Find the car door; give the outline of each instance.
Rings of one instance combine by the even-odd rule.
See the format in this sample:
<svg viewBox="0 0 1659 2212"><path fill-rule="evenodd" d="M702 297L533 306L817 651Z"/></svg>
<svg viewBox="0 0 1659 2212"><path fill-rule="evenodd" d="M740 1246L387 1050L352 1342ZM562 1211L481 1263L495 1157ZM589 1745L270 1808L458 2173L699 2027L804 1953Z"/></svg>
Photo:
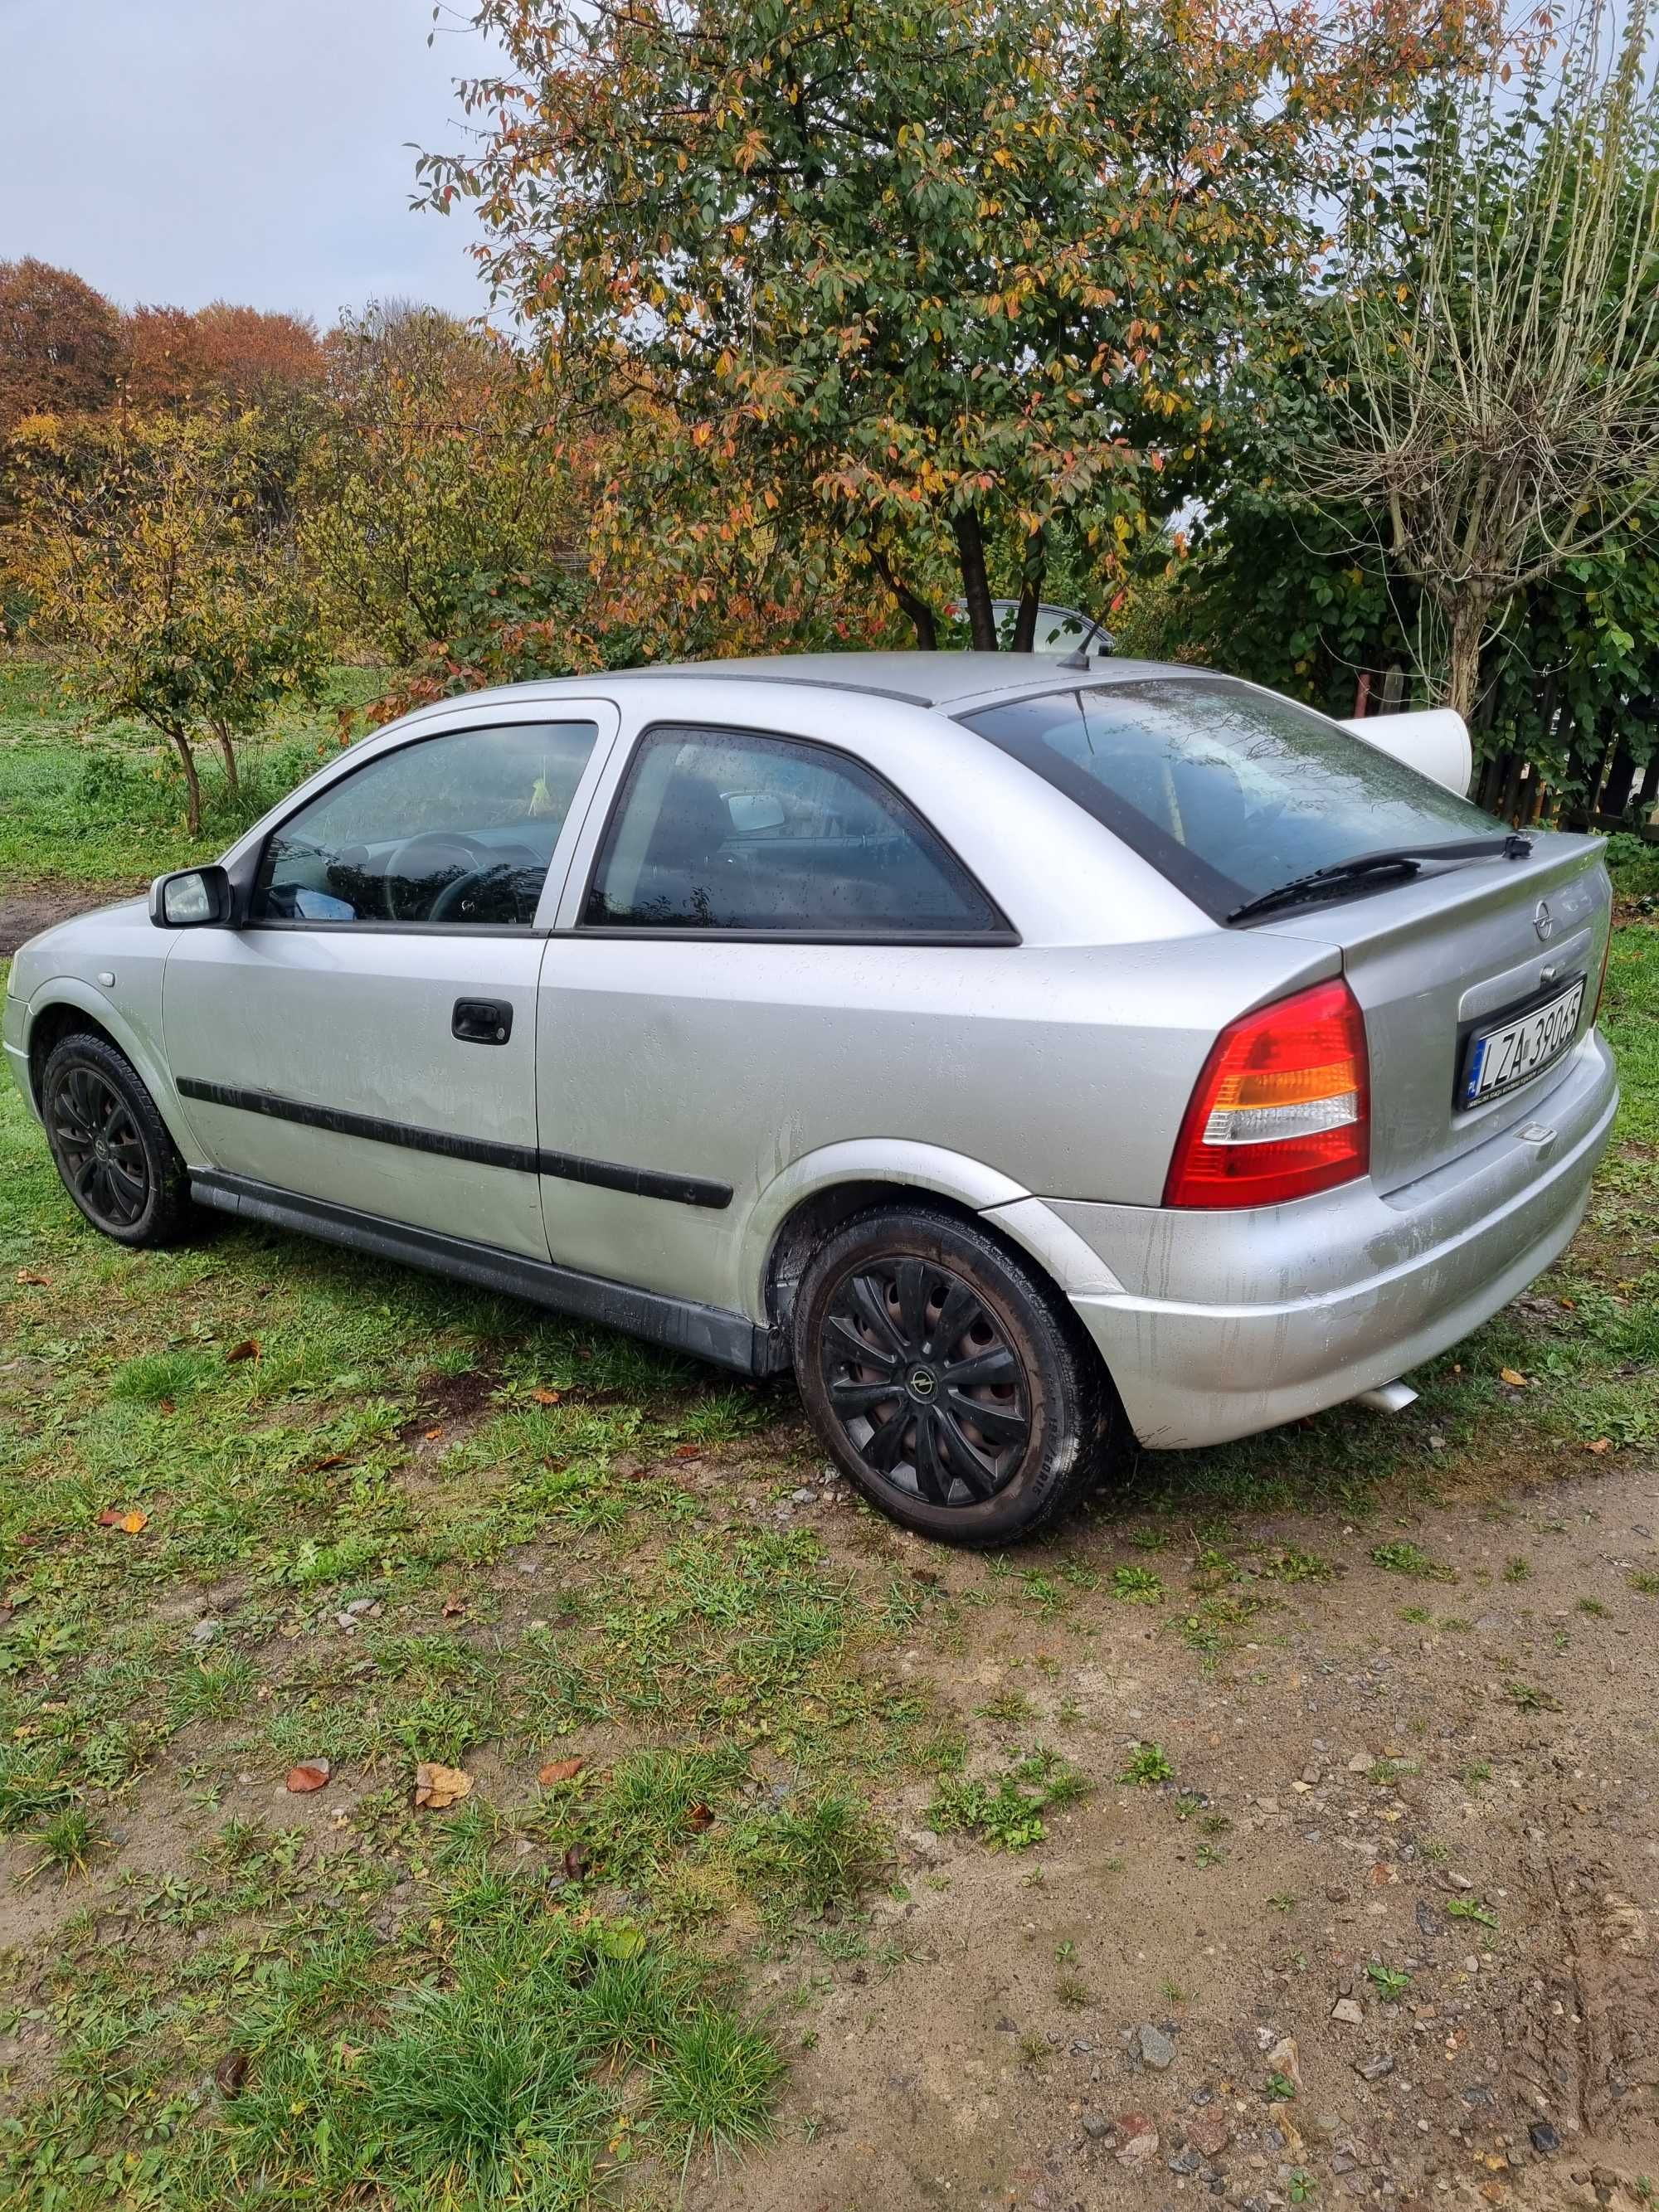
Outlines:
<svg viewBox="0 0 1659 2212"><path fill-rule="evenodd" d="M263 839L245 925L181 932L164 970L163 1026L168 1061L202 1153L219 1172L360 1212L544 1259L547 1256L537 1175L535 1011L547 923L617 718L606 702L558 700L470 726L446 726L369 755L299 802Z"/></svg>
<svg viewBox="0 0 1659 2212"><path fill-rule="evenodd" d="M556 1262L680 1298L741 1311L740 1240L757 1194L793 1160L830 1141L905 1134L922 1114L921 1088L941 1143L969 1118L953 1073L921 1062L918 1024L960 1025L964 948L1008 947L1018 940L994 902L911 805L865 763L830 744L764 731L677 722L647 726L635 744L599 844L590 883L567 885L563 927L550 940L543 974L538 1103L549 1245Z"/></svg>

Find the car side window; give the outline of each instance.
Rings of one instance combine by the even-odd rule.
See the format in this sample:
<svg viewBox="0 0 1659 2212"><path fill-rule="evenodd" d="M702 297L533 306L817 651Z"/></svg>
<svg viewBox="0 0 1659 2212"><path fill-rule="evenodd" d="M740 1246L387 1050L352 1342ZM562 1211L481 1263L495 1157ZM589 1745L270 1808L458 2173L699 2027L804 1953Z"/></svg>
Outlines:
<svg viewBox="0 0 1659 2212"><path fill-rule="evenodd" d="M751 732L671 727L648 732L640 742L604 841L583 915L586 927L891 936L962 935L1006 932L1007 927L988 897L933 831L872 772L827 747Z"/></svg>
<svg viewBox="0 0 1659 2212"><path fill-rule="evenodd" d="M510 725L432 736L371 760L296 811L270 836L262 857L251 908L252 920L330 924L524 925L532 921L552 854L599 732L592 721Z"/></svg>

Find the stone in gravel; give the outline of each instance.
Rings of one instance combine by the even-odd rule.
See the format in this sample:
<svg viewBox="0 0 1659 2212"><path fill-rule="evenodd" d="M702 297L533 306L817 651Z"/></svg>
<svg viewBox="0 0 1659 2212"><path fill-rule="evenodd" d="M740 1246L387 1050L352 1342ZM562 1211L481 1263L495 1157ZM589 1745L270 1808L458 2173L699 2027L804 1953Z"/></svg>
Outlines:
<svg viewBox="0 0 1659 2212"><path fill-rule="evenodd" d="M1334 2005L1330 2016L1334 2020L1357 2026L1364 2024L1364 2016L1362 2006L1352 1997L1343 1996Z"/></svg>
<svg viewBox="0 0 1659 2212"><path fill-rule="evenodd" d="M1145 2023L1138 2029L1140 2055L1144 2063L1156 2070L1164 2070L1172 2063L1176 2056L1176 2046L1170 2037L1152 2023Z"/></svg>
<svg viewBox="0 0 1659 2212"><path fill-rule="evenodd" d="M1415 1910L1416 1923L1419 1934L1431 1942L1437 1939L1442 1930L1438 1917L1425 1900L1419 1899Z"/></svg>
<svg viewBox="0 0 1659 2212"><path fill-rule="evenodd" d="M203 1619L197 1621L191 1630L191 1642L198 1646L204 1646L214 1641L222 1632L222 1625L218 1620L211 1619Z"/></svg>
<svg viewBox="0 0 1659 2212"><path fill-rule="evenodd" d="M1158 2156L1160 2148L1160 2139L1155 2125L1149 2116L1142 2112L1134 2112L1119 2117L1117 2125L1125 2140L1115 2154L1120 2163L1131 2168L1143 2166Z"/></svg>
<svg viewBox="0 0 1659 2212"><path fill-rule="evenodd" d="M1528 2136L1534 2149L1541 2154L1552 2154L1561 2147L1561 2137L1556 2127L1547 2120L1532 2123L1528 2129Z"/></svg>
<svg viewBox="0 0 1659 2212"><path fill-rule="evenodd" d="M1350 2173L1357 2170L1358 2161L1347 2151L1337 2151L1332 2155L1332 2171L1338 2175Z"/></svg>
<svg viewBox="0 0 1659 2212"><path fill-rule="evenodd" d="M1194 2112L1184 2123L1187 2142L1206 2158L1214 2158L1226 2148L1231 2138L1231 2130L1225 2113L1212 2106Z"/></svg>
<svg viewBox="0 0 1659 2212"><path fill-rule="evenodd" d="M1285 2037L1279 2039L1267 2054L1267 2064L1271 2070L1284 2076L1298 2090L1302 2087L1297 2046L1294 2038Z"/></svg>
<svg viewBox="0 0 1659 2212"><path fill-rule="evenodd" d="M1368 2058L1354 2062L1354 2070L1366 2081L1374 2081L1384 2077L1394 2070L1395 2062L1393 2057L1385 2054L1376 2054Z"/></svg>
<svg viewBox="0 0 1659 2212"><path fill-rule="evenodd" d="M1112 2133L1114 2124L1109 2117L1096 2111L1083 2113L1081 2125L1085 2135L1092 2140L1099 2140Z"/></svg>
<svg viewBox="0 0 1659 2212"><path fill-rule="evenodd" d="M1328 1900L1335 1904L1343 1905L1351 1901L1351 1893L1347 1889L1338 1885L1330 1885L1326 1887L1325 1894Z"/></svg>
<svg viewBox="0 0 1659 2212"><path fill-rule="evenodd" d="M809 1504L817 1502L817 1492L811 1488L803 1486L796 1489L791 1495L791 1503L797 1505Z"/></svg>
<svg viewBox="0 0 1659 2212"><path fill-rule="evenodd" d="M1357 1774L1368 1772L1375 1763L1369 1754L1362 1753L1354 1754L1347 1760L1347 1771Z"/></svg>
<svg viewBox="0 0 1659 2212"><path fill-rule="evenodd" d="M1182 2175L1188 2175L1196 2172L1204 2161L1197 2148L1189 2147L1169 2155L1165 2162L1171 2172Z"/></svg>

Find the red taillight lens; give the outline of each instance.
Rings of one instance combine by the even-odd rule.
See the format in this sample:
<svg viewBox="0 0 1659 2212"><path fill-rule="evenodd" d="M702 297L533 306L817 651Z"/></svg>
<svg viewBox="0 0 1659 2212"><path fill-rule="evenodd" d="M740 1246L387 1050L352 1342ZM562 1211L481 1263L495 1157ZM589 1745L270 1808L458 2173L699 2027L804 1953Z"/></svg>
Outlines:
<svg viewBox="0 0 1659 2212"><path fill-rule="evenodd" d="M1339 979L1314 986L1229 1024L1212 1048L1184 1117L1166 1182L1164 1203L1171 1207L1228 1208L1273 1205L1321 1191L1364 1174L1369 1164L1369 1089L1364 1016L1346 982Z"/></svg>

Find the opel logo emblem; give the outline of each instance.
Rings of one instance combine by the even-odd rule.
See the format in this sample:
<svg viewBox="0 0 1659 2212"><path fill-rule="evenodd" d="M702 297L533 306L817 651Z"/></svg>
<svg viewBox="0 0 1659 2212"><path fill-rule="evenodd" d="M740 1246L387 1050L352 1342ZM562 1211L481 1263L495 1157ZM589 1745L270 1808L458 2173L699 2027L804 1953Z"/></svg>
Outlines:
<svg viewBox="0 0 1659 2212"><path fill-rule="evenodd" d="M1547 941L1553 933L1554 920L1547 900L1540 899L1534 910L1534 923L1537 935L1540 940Z"/></svg>
<svg viewBox="0 0 1659 2212"><path fill-rule="evenodd" d="M935 1376L926 1367L918 1367L913 1370L908 1379L910 1391L917 1399L928 1400L933 1396L937 1387Z"/></svg>

